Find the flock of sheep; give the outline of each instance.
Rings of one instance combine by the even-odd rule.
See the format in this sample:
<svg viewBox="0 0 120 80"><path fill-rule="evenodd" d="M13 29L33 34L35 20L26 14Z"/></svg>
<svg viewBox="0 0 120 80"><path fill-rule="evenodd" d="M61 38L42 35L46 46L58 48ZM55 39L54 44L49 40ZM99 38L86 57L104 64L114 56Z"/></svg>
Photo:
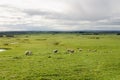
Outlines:
<svg viewBox="0 0 120 80"><path fill-rule="evenodd" d="M77 50L71 49L67 49L66 52L69 53L75 53L75 51L83 52L82 51L84 50L80 48L77 48ZM89 49L86 51L91 52L97 52L97 49ZM58 53L59 51L60 50L57 49L53 50L53 53Z"/></svg>
<svg viewBox="0 0 120 80"><path fill-rule="evenodd" d="M76 51L73 49L67 49L67 53L74 53ZM25 50L25 55L32 55L32 51L27 50L26 52ZM53 53L58 53L59 51L60 50L57 49L53 50ZM82 51L82 49L77 49L80 51Z"/></svg>
<svg viewBox="0 0 120 80"><path fill-rule="evenodd" d="M73 49L67 49L66 51L67 53L71 53L71 54L75 53L75 50ZM32 51L27 50L26 52L25 50L25 55L32 55ZM59 51L60 50L57 49L53 50L53 53L59 53ZM92 50L88 49L89 53L90 51L94 52L98 52L97 51L96 49ZM76 49L80 52L84 51L82 50L84 49L78 48Z"/></svg>
<svg viewBox="0 0 120 80"><path fill-rule="evenodd" d="M65 52L70 53L74 53L76 51L73 49L67 49L67 51ZM59 51L60 50L57 49L53 50L53 53L58 53ZM79 48L77 48L80 52L84 50L80 48Z"/></svg>

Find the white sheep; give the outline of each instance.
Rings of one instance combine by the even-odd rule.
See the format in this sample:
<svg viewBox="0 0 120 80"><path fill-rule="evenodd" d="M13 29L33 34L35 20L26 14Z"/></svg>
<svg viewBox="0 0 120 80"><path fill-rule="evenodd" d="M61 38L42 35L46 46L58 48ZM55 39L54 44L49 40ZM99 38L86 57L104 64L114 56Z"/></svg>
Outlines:
<svg viewBox="0 0 120 80"><path fill-rule="evenodd" d="M78 49L80 52L84 50L80 48L79 48Z"/></svg>
<svg viewBox="0 0 120 80"><path fill-rule="evenodd" d="M76 52L72 49L68 49L67 52L69 53L73 53Z"/></svg>
<svg viewBox="0 0 120 80"><path fill-rule="evenodd" d="M25 55L32 55L32 52L30 51L25 51Z"/></svg>

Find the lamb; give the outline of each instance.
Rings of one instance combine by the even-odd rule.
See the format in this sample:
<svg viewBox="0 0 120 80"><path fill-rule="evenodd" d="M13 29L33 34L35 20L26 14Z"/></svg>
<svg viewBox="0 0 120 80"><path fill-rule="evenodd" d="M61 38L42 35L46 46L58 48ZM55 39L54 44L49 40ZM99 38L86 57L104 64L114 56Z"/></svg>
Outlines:
<svg viewBox="0 0 120 80"><path fill-rule="evenodd" d="M30 51L25 51L25 55L32 55L32 52Z"/></svg>
<svg viewBox="0 0 120 80"><path fill-rule="evenodd" d="M67 52L69 53L73 53L76 52L72 49L68 49Z"/></svg>
<svg viewBox="0 0 120 80"><path fill-rule="evenodd" d="M84 50L80 48L79 48L77 48L80 52Z"/></svg>

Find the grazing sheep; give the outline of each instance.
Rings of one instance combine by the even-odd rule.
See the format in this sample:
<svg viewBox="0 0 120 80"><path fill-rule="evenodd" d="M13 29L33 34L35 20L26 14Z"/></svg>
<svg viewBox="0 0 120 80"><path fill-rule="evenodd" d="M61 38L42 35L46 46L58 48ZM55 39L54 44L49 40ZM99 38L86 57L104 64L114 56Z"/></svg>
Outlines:
<svg viewBox="0 0 120 80"><path fill-rule="evenodd" d="M89 52L92 50L88 49L88 53Z"/></svg>
<svg viewBox="0 0 120 80"><path fill-rule="evenodd" d="M97 49L96 49L94 50L93 51L93 52L97 52Z"/></svg>
<svg viewBox="0 0 120 80"><path fill-rule="evenodd" d="M76 52L72 49L68 49L67 52L69 53L73 53Z"/></svg>
<svg viewBox="0 0 120 80"><path fill-rule="evenodd" d="M32 52L30 51L25 51L25 55L32 55Z"/></svg>
<svg viewBox="0 0 120 80"><path fill-rule="evenodd" d="M52 53L58 53L58 50L56 49L52 51L54 52Z"/></svg>
<svg viewBox="0 0 120 80"><path fill-rule="evenodd" d="M84 50L80 48L79 48L77 48L80 52Z"/></svg>
<svg viewBox="0 0 120 80"><path fill-rule="evenodd" d="M74 53L76 51L72 50L71 49L71 53Z"/></svg>

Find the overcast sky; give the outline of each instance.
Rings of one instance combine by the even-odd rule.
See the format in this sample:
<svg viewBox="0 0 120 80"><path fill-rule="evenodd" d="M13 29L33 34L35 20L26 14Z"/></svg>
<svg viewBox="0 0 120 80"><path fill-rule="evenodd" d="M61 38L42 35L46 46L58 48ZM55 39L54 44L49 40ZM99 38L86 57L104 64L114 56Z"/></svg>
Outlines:
<svg viewBox="0 0 120 80"><path fill-rule="evenodd" d="M0 0L0 31L29 31L33 30L38 31L62 31L89 30L120 30L120 0Z"/></svg>

